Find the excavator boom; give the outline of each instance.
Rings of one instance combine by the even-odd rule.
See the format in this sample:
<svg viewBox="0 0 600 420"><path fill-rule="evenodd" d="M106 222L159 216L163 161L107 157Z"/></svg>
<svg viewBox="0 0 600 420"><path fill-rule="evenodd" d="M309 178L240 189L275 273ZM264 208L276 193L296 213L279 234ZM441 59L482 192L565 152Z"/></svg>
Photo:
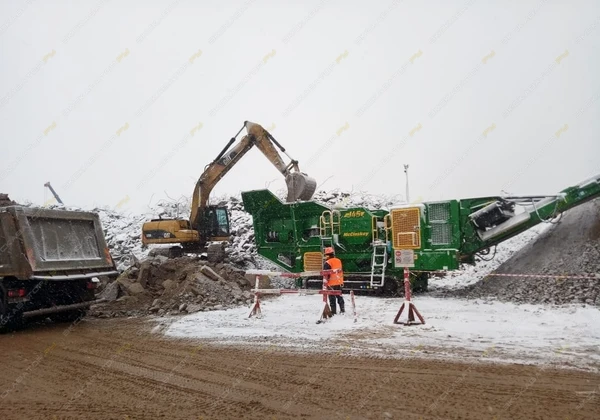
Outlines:
<svg viewBox="0 0 600 420"><path fill-rule="evenodd" d="M299 200L307 201L311 199L316 189L316 181L300 171L297 161L291 158L284 149L267 130L258 124L246 121L244 125L219 154L215 160L206 166L204 172L197 182L193 193L190 220L193 229L197 229L200 224L200 219L208 205L209 197L214 187L245 154L254 146L258 148L285 178L288 189L287 202L293 202ZM230 147L245 127L248 133L231 150ZM290 163L286 164L277 150L275 145L290 158Z"/></svg>

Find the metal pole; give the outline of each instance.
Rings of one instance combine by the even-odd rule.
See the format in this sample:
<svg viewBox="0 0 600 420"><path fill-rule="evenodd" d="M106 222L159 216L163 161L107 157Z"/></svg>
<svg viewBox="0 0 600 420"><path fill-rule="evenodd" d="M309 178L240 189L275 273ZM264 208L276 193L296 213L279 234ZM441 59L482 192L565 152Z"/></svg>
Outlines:
<svg viewBox="0 0 600 420"><path fill-rule="evenodd" d="M64 205L64 204L56 192L51 185L50 182L48 182L44 184L51 192L59 204Z"/></svg>
<svg viewBox="0 0 600 420"><path fill-rule="evenodd" d="M409 189L408 172L409 165L404 163L404 171L406 175L406 202L408 203L410 202L409 197Z"/></svg>

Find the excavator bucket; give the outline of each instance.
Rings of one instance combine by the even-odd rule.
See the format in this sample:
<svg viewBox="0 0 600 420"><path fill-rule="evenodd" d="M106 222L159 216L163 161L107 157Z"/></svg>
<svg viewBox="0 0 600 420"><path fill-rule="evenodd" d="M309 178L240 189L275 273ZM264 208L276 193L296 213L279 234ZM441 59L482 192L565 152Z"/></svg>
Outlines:
<svg viewBox="0 0 600 420"><path fill-rule="evenodd" d="M300 200L305 201L310 200L315 192L317 185L316 180L303 173L297 172L292 172L286 178L286 182L288 190L287 202L292 202Z"/></svg>

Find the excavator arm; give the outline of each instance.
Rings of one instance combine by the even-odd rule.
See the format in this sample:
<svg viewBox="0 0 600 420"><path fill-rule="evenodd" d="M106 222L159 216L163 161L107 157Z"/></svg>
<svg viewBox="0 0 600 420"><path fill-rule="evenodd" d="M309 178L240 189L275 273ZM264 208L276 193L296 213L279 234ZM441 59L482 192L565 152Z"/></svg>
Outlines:
<svg viewBox="0 0 600 420"><path fill-rule="evenodd" d="M215 186L244 155L254 146L258 148L286 179L288 190L287 203L299 200L311 200L316 188L316 181L305 174L300 172L297 161L291 158L284 149L267 130L258 124L246 121L244 125L212 162L206 166L204 171L194 188L190 218L192 229L198 229L202 215L209 204L209 196ZM245 127L248 133L234 146L230 150L230 147ZM290 158L291 162L286 164L278 152L275 145Z"/></svg>

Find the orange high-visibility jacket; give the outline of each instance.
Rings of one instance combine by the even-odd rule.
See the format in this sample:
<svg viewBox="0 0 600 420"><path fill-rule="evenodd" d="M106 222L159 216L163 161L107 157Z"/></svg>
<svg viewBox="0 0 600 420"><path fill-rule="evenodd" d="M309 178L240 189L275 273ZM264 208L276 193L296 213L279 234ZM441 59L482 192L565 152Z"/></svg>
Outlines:
<svg viewBox="0 0 600 420"><path fill-rule="evenodd" d="M328 286L332 286L343 285L344 282L343 273L341 270L340 272L332 273L328 275ZM342 269L342 263L340 259L334 257L327 260L324 264L324 270L329 270Z"/></svg>

